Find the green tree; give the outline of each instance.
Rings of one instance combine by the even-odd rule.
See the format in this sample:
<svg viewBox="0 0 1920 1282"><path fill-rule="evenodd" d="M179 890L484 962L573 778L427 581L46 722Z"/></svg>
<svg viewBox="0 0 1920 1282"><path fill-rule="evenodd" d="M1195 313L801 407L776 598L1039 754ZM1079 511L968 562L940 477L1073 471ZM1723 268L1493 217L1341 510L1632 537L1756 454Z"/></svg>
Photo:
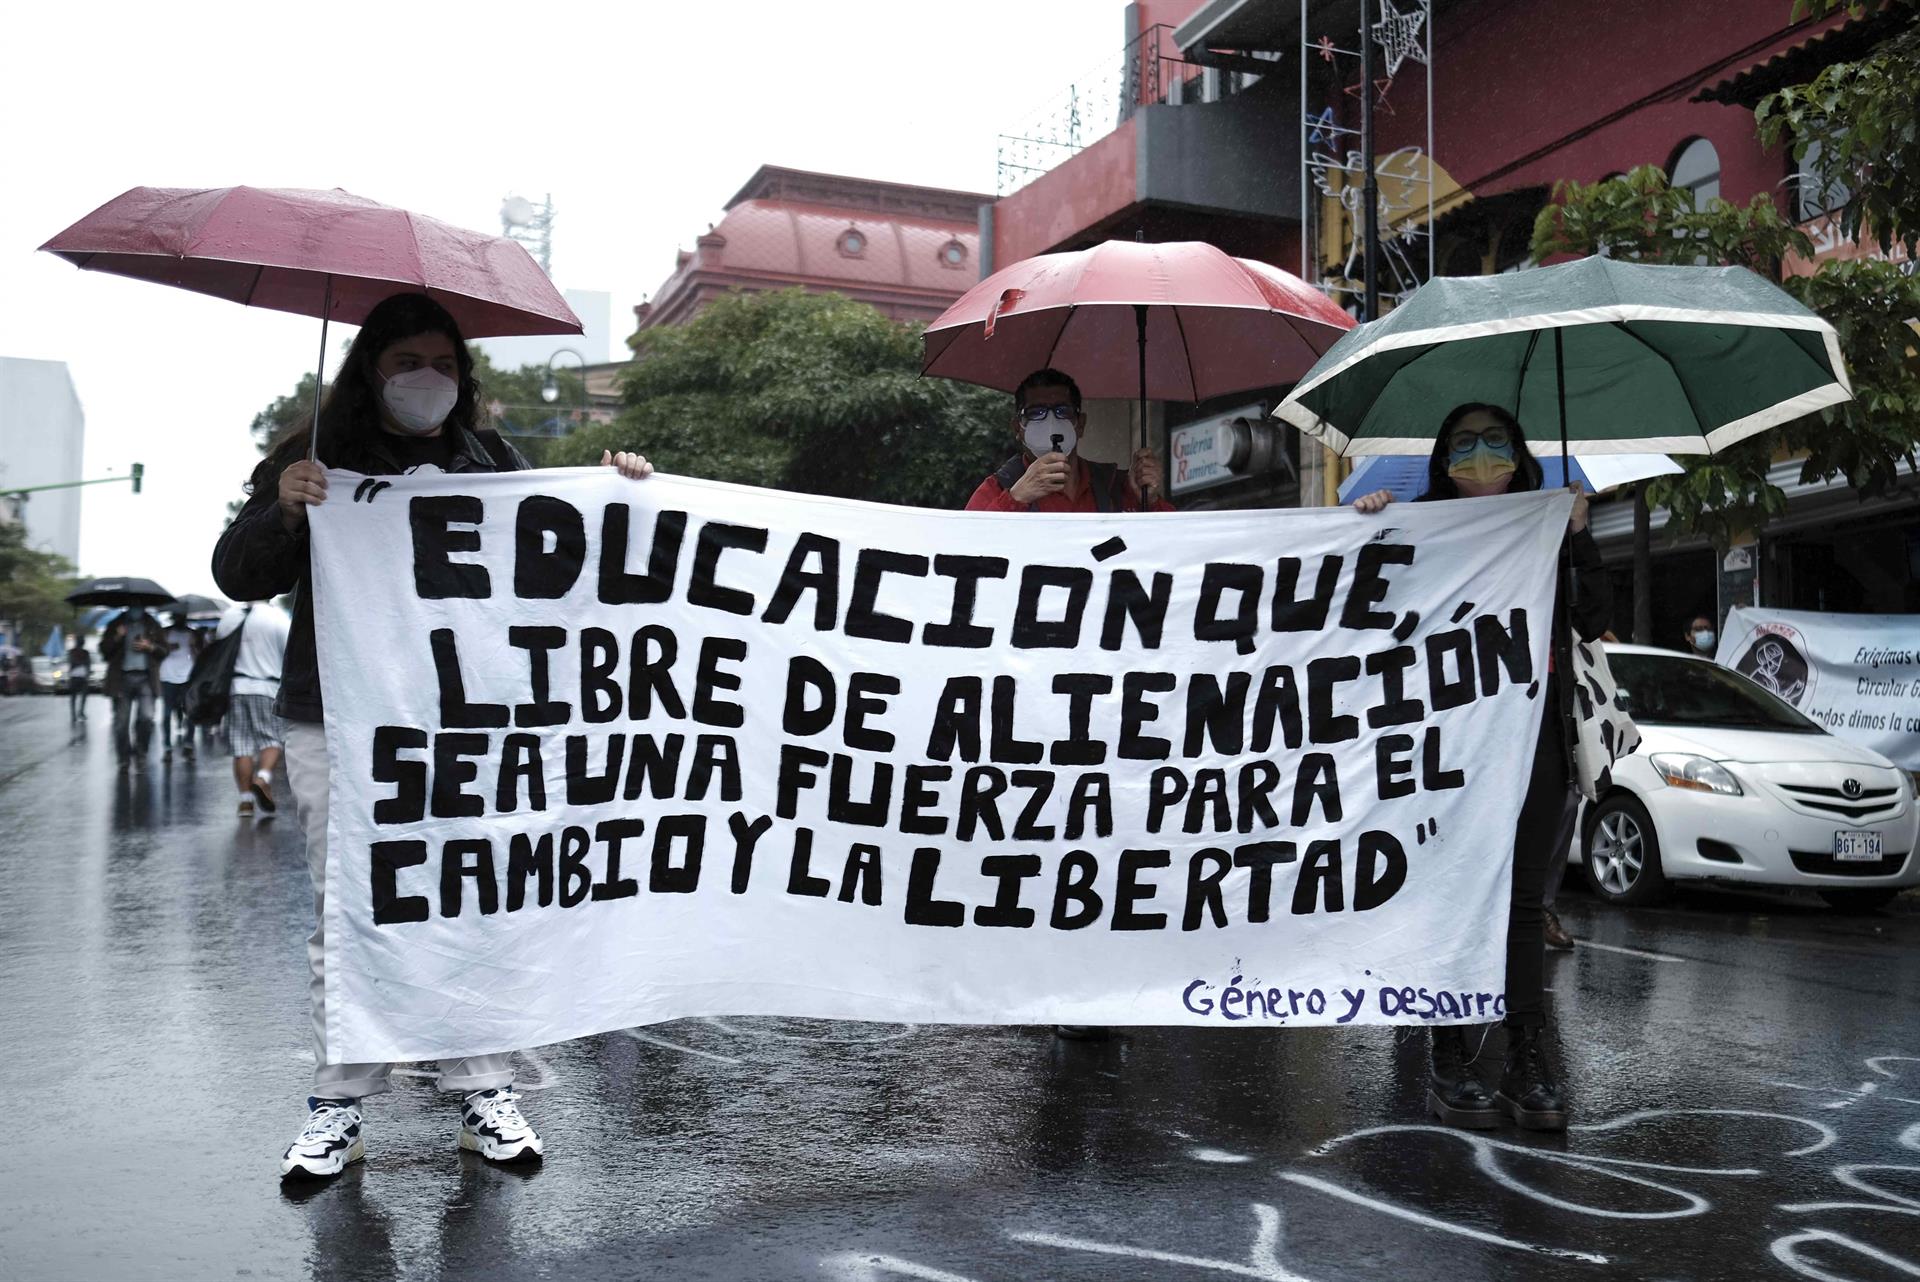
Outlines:
<svg viewBox="0 0 1920 1282"><path fill-rule="evenodd" d="M1755 112L1762 142L1769 147L1789 141L1796 161L1807 161L1809 178L1819 191L1847 195L1835 213L1844 234L1857 243L1870 234L1885 255L1898 243L1910 257L1920 257L1920 0L1878 0L1870 6L1857 0L1795 0L1793 18L1825 16L1845 6L1856 20L1886 21L1890 35L1859 60L1829 65L1808 83L1786 87L1762 99Z"/></svg>
<svg viewBox="0 0 1920 1282"><path fill-rule="evenodd" d="M510 371L495 367L483 349L474 348L474 374L480 385L482 419L507 436L536 464L542 463L542 455L551 444L556 430L565 430L584 402L581 379L578 373L560 368L552 375L559 395L550 404L540 395L549 373L545 364L533 363ZM307 417L313 405L314 375L308 371L291 392L277 398L254 417L250 428L256 447L264 454L273 441Z"/></svg>
<svg viewBox="0 0 1920 1282"><path fill-rule="evenodd" d="M1801 455L1803 483L1843 478L1866 497L1884 492L1896 482L1901 464L1920 460L1920 364L1912 357L1913 334L1902 320L1920 314L1920 281L1883 261L1826 262L1813 276L1788 276L1782 285L1835 326L1857 399L1796 421L1714 456L1685 456L1686 474L1649 481L1644 494L1651 503L1668 507L1675 531L1704 533L1723 549L1734 535L1756 531L1785 508L1785 495L1766 478L1775 450ZM1690 193L1673 189L1660 169L1645 165L1624 176L1589 185L1569 182L1556 185L1554 201L1535 220L1533 255L1604 253L1643 261L1686 264L1703 261L1744 266L1773 277L1789 252L1811 256L1812 244L1762 193L1744 207L1715 199L1696 209Z"/></svg>
<svg viewBox="0 0 1920 1282"><path fill-rule="evenodd" d="M19 629L20 648L35 654L54 626L71 627L76 611L63 598L76 587L75 568L63 556L33 548L28 544L24 523L0 524L0 617Z"/></svg>
<svg viewBox="0 0 1920 1282"><path fill-rule="evenodd" d="M639 448L663 470L786 490L930 507L957 507L1008 450L1005 394L920 374L919 327L889 320L871 306L835 295L794 290L724 296L687 325L643 331L624 388L625 409L615 422L587 428L553 444L553 463L596 463L604 449Z"/></svg>

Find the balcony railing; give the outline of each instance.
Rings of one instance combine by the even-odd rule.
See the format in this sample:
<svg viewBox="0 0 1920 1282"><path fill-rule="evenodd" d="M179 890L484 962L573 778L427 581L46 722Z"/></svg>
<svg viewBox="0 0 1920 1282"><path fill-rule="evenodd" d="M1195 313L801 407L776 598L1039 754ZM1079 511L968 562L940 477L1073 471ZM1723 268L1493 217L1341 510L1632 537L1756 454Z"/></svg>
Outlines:
<svg viewBox="0 0 1920 1282"><path fill-rule="evenodd" d="M1121 51L1071 83L998 139L996 193L1004 197L1109 134L1143 105L1198 100L1205 70L1176 56L1169 25L1159 24L1147 28Z"/></svg>

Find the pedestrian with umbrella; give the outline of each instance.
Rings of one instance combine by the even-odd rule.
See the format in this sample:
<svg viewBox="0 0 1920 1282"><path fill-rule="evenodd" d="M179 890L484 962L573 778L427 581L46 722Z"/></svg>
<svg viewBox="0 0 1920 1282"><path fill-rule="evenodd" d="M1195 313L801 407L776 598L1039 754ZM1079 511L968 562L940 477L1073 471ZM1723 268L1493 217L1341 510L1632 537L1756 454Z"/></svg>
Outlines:
<svg viewBox="0 0 1920 1282"><path fill-rule="evenodd" d="M1489 496L1540 488L1540 469L1532 454L1708 453L1851 396L1833 328L1771 283L1741 268L1651 266L1595 257L1496 277L1434 279L1383 319L1359 327L1333 346L1274 412L1343 454L1405 453L1423 445L1430 451L1426 500ZM1605 662L1594 642L1604 631L1612 605L1597 548L1586 528L1586 497L1576 489L1550 633L1548 698L1512 844L1514 872L1507 937L1507 1051L1498 1089L1491 1097L1476 1077L1460 1029L1434 1029L1429 1108L1449 1125L1485 1129L1504 1114L1525 1129L1564 1130L1568 1109L1545 1047L1544 893L1568 809L1600 785L1609 760L1584 732L1604 713L1585 697L1582 668ZM1378 513L1394 496L1380 489L1353 502L1361 512ZM1440 406L1448 407L1430 436L1421 431Z"/></svg>
<svg viewBox="0 0 1920 1282"><path fill-rule="evenodd" d="M147 608L172 604L173 596L151 580L136 578L107 578L91 580L67 595L70 604L118 606L124 609L105 630L99 647L107 667L105 691L112 704L112 728L118 765L123 771L147 755L153 730L155 701L160 696L159 669L165 650L162 627Z"/></svg>
<svg viewBox="0 0 1920 1282"><path fill-rule="evenodd" d="M1036 256L995 272L958 299L924 334L923 373L989 386L1015 394L1013 432L1020 451L974 492L968 509L999 511L1115 511L1172 510L1158 498L1162 466L1143 440L1149 399L1190 401L1292 382L1354 322L1306 283L1268 264L1231 257L1206 242L1108 241L1084 251ZM1085 426L1081 397L1139 400L1136 438L1127 470L1088 462L1077 450Z"/></svg>
<svg viewBox="0 0 1920 1282"><path fill-rule="evenodd" d="M327 500L326 467L387 476L427 467L453 473L522 470L528 461L484 423L467 337L581 332L580 324L523 247L508 239L471 232L345 193L244 188L199 191L135 187L42 246L86 269L107 271L320 318L322 362L330 321L360 325L330 391L316 378L315 410L273 444L248 483L248 499L214 549L213 570L222 591L237 601L260 601L291 592L295 598L276 706L285 724L287 779L301 813L317 922L308 944L316 1071L307 1121L280 1161L281 1178L333 1176L363 1157L361 1098L389 1089L391 1065L334 1063L326 1045L324 936L329 772L314 627L306 510ZM510 1053L441 1063L438 1085L462 1093L458 1144L492 1161L538 1159L544 1143L518 1109ZM602 460L635 480L652 471L644 457L623 452Z"/></svg>
<svg viewBox="0 0 1920 1282"><path fill-rule="evenodd" d="M1354 322L1305 282L1265 263L1238 259L1205 242L1106 241L1085 251L1035 256L994 273L965 293L925 331L923 373L981 384L1013 393L1012 431L1018 448L968 499L966 510L994 512L1168 512L1161 461L1143 442L1149 398L1190 401L1293 381ZM1129 468L1087 460L1079 450L1086 424L1082 397L1127 398L1137 394L1139 411ZM1056 1034L1071 1039L1101 1039L1106 1029L1057 1025Z"/></svg>

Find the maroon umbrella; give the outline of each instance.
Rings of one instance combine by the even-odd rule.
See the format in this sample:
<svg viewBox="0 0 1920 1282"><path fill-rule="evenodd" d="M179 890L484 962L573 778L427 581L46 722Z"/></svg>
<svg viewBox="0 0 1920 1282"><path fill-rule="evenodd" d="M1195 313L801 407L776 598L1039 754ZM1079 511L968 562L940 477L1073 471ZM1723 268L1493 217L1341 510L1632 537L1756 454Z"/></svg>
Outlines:
<svg viewBox="0 0 1920 1282"><path fill-rule="evenodd" d="M507 238L473 232L341 191L261 188L183 189L140 187L124 192L41 246L80 267L170 285L250 305L320 317L323 369L328 322L359 324L378 302L399 292L424 292L447 308L468 338L508 335L582 333L582 325L545 274L519 244Z"/></svg>
<svg viewBox="0 0 1920 1282"><path fill-rule="evenodd" d="M1108 240L1087 250L1037 256L1011 265L976 284L928 327L924 335L923 373L1013 391L1028 374L1049 365L1068 373L1087 397L1117 399L1138 393L1143 428L1148 399L1189 401L1296 381L1355 321L1301 279L1262 262L1235 258L1207 242L1146 243Z"/></svg>

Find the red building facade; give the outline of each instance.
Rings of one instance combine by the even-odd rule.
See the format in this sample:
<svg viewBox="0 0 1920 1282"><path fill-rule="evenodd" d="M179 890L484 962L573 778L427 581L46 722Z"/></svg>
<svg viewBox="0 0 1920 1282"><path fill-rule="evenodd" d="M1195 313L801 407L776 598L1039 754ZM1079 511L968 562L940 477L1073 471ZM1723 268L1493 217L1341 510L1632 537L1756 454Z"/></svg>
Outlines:
<svg viewBox="0 0 1920 1282"><path fill-rule="evenodd" d="M1312 182L1312 153L1358 148L1359 78L1353 65L1315 52L1320 43L1357 50L1361 25L1418 14L1430 26L1431 66L1375 67L1377 154L1412 154L1414 180L1431 184L1434 216L1427 222L1424 193L1395 222L1421 239L1405 259L1409 288L1426 276L1428 239L1435 274L1472 276L1528 265L1533 222L1559 180L1592 182L1651 163L1697 194L1741 204L1765 194L1823 241L1818 195L1801 189L1790 150L1760 146L1752 108L1772 88L1809 79L1824 65L1859 56L1885 35L1886 16L1793 21L1791 0L1429 0L1309 0L1277 0L1152 0L1122 7L1119 108L1107 133L1062 149L1042 173L1002 163L1002 196L983 220L983 256L990 266L1116 236L1208 239L1232 252L1347 287L1357 207ZM1790 494L1790 511L1770 526L1755 555L1722 562L1702 540L1662 540L1665 513L1656 511L1656 610L1660 625L1745 598L1788 608L1920 611L1920 480L1900 494L1863 503L1843 484L1799 485L1797 462L1782 461L1776 479ZM1297 439L1300 502L1328 501L1340 464ZM1594 525L1613 563L1630 558L1630 505L1599 505ZM1225 507L1282 501L1276 488L1242 487L1207 496ZM1166 406L1160 431L1239 409ZM1302 120L1324 109L1331 130L1316 137Z"/></svg>
<svg viewBox="0 0 1920 1282"><path fill-rule="evenodd" d="M978 210L991 196L764 166L727 202L723 218L696 239L694 249L680 251L674 270L650 301L635 308L638 329L685 323L714 298L732 290L760 291L795 287L842 294L871 304L895 320L927 322L935 317L980 277Z"/></svg>

